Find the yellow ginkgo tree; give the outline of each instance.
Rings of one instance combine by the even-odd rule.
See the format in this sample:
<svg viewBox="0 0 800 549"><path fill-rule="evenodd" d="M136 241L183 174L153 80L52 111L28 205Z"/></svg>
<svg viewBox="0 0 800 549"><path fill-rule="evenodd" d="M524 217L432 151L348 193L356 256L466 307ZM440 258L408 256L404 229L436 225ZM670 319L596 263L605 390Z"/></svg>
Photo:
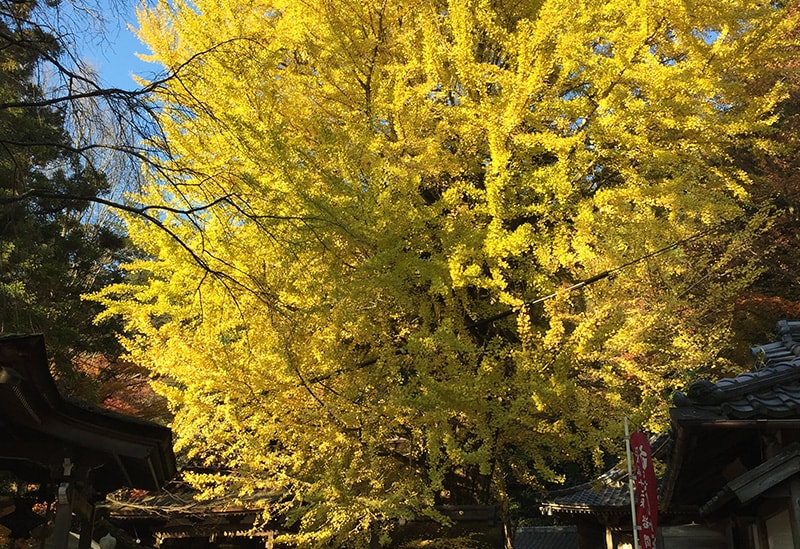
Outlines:
<svg viewBox="0 0 800 549"><path fill-rule="evenodd" d="M178 75L156 90L166 142L153 159L148 188L130 197L129 234L145 257L126 266L129 280L94 296L127 322L126 346L134 360L152 370L157 387L171 401L178 447L194 462L220 471L191 478L209 493L274 493L267 514L293 528L292 541L310 546L357 545L370 538L385 541L397 519L437 515L439 504L496 503L506 512L523 486L537 489L562 480L568 463L601 465L604 454L617 448L624 414L653 428L662 424L670 393L698 372L721 373L733 298L759 274L748 244L769 221L768 211L749 199L758 177L738 167L737 154L768 155L777 149L770 132L784 91L780 82L747 92L765 66L780 61L796 21L777 3L742 0L434 0L163 0L139 12L141 37L152 50L152 59ZM564 290L589 279L578 292Z"/></svg>

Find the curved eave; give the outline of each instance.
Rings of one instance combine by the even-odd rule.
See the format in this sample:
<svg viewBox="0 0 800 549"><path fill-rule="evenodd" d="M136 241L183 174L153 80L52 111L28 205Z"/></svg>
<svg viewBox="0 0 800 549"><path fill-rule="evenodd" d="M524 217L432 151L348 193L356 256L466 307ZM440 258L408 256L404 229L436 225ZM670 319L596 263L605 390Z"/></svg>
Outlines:
<svg viewBox="0 0 800 549"><path fill-rule="evenodd" d="M109 492L125 486L149 490L160 489L176 472L170 429L159 425L66 400L58 391L50 373L43 335L14 336L0 337L0 388L0 431L7 442L0 451L0 464L24 476L37 467L41 474L59 475L58 468L64 457L70 457L76 464L94 470L94 486L98 491ZM19 462L27 462L26 466L13 467Z"/></svg>
<svg viewBox="0 0 800 549"><path fill-rule="evenodd" d="M630 506L599 506L586 504L572 505L548 504L540 505L540 511L544 514L590 514L595 515L599 514L610 515L630 515Z"/></svg>

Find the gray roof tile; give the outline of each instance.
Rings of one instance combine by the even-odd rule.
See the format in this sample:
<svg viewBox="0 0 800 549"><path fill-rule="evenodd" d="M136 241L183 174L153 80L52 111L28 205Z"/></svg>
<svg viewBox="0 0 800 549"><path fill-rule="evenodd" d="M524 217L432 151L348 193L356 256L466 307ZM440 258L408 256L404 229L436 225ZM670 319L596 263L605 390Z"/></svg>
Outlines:
<svg viewBox="0 0 800 549"><path fill-rule="evenodd" d="M725 419L774 418L800 417L800 320L780 321L776 330L780 341L751 349L757 361L755 369L730 378L726 378L713 382L703 379L692 384L686 394L676 393L673 404L678 408L702 411L697 417L717 417ZM629 512L627 472L615 467L593 482L553 492L541 506L542 512L573 513L585 513L616 509L620 512ZM663 436L652 442L654 455L665 452L671 439L667 436Z"/></svg>
<svg viewBox="0 0 800 549"><path fill-rule="evenodd" d="M630 509L628 474L625 466L621 465L609 470L595 480L572 487L558 490L551 492L549 498L540 506L542 512L583 513L593 512L603 509L608 512L628 513ZM671 440L667 433L650 440L653 456L658 459L663 459L669 451Z"/></svg>
<svg viewBox="0 0 800 549"><path fill-rule="evenodd" d="M731 378L722 379L714 383L704 380L693 383L689 388L686 395L678 393L673 400L677 407L686 407L690 406L718 413L723 417L731 419L800 417L800 320L785 320L778 323L776 331L779 341L751 348L756 361L753 371L743 373Z"/></svg>
<svg viewBox="0 0 800 549"><path fill-rule="evenodd" d="M760 346L752 347L751 352L756 358L757 362L757 366L770 366L785 362L790 362L800 357L800 320L783 320L777 323L776 332L779 341Z"/></svg>
<svg viewBox="0 0 800 549"><path fill-rule="evenodd" d="M578 543L577 526L547 526L545 527L524 527L518 528L515 534L513 547L516 549L574 549Z"/></svg>

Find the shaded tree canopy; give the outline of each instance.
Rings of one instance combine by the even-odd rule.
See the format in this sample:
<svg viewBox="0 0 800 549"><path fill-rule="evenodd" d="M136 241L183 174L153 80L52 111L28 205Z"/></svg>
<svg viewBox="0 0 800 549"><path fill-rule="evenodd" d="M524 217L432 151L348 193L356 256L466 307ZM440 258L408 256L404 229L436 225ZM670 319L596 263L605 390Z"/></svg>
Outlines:
<svg viewBox="0 0 800 549"><path fill-rule="evenodd" d="M0 235L0 330L7 332L46 332L58 372L64 376L73 373L72 360L82 353L104 351L112 354L119 351L112 329L95 327L91 321L98 311L98 305L81 300L81 295L118 280L114 265L121 260L124 239L121 231L105 221L90 200L111 190L107 177L76 150L67 104L51 105L41 104L50 91L46 67L49 60L56 62L65 55L59 37L31 21L32 12L37 9L35 2L3 2L0 6L0 63L3 69L0 78Z"/></svg>
<svg viewBox="0 0 800 549"><path fill-rule="evenodd" d="M147 375L140 367L118 360L122 350L116 338L120 323L111 321L99 326L92 321L100 310L100 306L81 297L122 278L118 263L137 254L112 211L127 208L121 196L124 189L135 188L144 154L160 136L153 114L157 107L144 101L148 88L125 90L104 87L96 73L80 58L78 44L104 40L102 14L92 2L80 3L0 0L0 228L0 332L44 333L60 388L67 394L145 417L165 419L163 400L154 396L147 385Z"/></svg>
<svg viewBox="0 0 800 549"><path fill-rule="evenodd" d="M783 60L797 20L777 4L738 1L630 3L626 2L378 1L238 2L173 1L140 10L140 35L174 78L153 88L166 141L142 190L131 195L130 208L152 217L126 216L130 238L150 256L126 263L128 279L93 296L128 329L123 342L133 358L154 373L175 414L178 443L195 462L221 469L192 479L211 494L225 487L247 495L260 488L285 495L269 512L300 528L293 541L311 546L364 543L372 534L388 535L393 519L436 515L436 504L500 502L507 512L520 486L536 489L563 480L567 462L596 466L616 447L624 414L653 429L663 424L670 394L700 372L713 377L731 367L720 352L730 346L734 298L753 284L764 268L751 246L771 220L773 206L754 200L764 175L736 163L738 150L766 159L777 152L775 125L787 85L772 78L753 98L752 85L769 65ZM590 279L603 280L574 292L560 291Z"/></svg>

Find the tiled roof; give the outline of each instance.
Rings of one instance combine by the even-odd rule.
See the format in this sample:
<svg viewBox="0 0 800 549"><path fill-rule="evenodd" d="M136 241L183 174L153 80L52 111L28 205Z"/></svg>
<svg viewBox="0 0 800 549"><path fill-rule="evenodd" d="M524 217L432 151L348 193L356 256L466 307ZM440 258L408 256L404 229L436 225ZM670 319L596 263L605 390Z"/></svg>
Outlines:
<svg viewBox="0 0 800 549"><path fill-rule="evenodd" d="M756 358L757 362L757 367L770 366L777 364L795 361L800 357L800 320L783 320L777 323L776 334L780 340L766 345L757 346L750 349Z"/></svg>
<svg viewBox="0 0 800 549"><path fill-rule="evenodd" d="M780 341L751 348L756 360L753 371L743 373L732 378L721 379L715 383L704 380L693 383L686 394L676 393L673 401L677 408L691 407L715 413L722 419L744 419L753 418L776 419L800 416L800 321L779 321L776 332Z"/></svg>
<svg viewBox="0 0 800 549"><path fill-rule="evenodd" d="M629 506L628 483L628 473L618 468L613 468L594 481L569 488L552 492L551 497L541 508L547 515L553 511L582 512L592 512L602 507L609 508Z"/></svg>
<svg viewBox="0 0 800 549"><path fill-rule="evenodd" d="M777 330L778 342L752 348L756 363L752 371L714 382L704 380L693 383L685 394L676 392L671 415L681 421L702 420L723 420L800 418L800 320L778 322ZM551 492L550 497L539 505L543 514L562 513L604 513L609 517L630 512L627 471L616 467L594 481L567 489ZM651 442L654 456L664 460L667 454L685 450L672 434L668 433ZM663 476L659 487L660 497L671 498L669 480ZM672 462L667 471L676 471Z"/></svg>
<svg viewBox="0 0 800 549"><path fill-rule="evenodd" d="M541 526L539 527L524 527L518 528L515 534L513 547L516 549L572 549L577 547L578 541L577 526Z"/></svg>
<svg viewBox="0 0 800 549"><path fill-rule="evenodd" d="M197 500L198 491L180 479L174 479L158 492L124 489L107 495L106 502L110 515L119 520L144 518L160 516L180 517L185 516L200 517L212 515L236 515L261 514L268 504L278 499L278 494L266 491L260 491L248 496L229 493L214 499Z"/></svg>
<svg viewBox="0 0 800 549"><path fill-rule="evenodd" d="M551 492L549 499L540 506L543 513L548 514L555 512L582 513L596 512L602 510L613 512L629 513L630 509L630 500L627 469L622 465L611 469L593 481L568 488ZM662 435L651 441L652 455L658 459L663 459L667 453L671 440L668 435Z"/></svg>

